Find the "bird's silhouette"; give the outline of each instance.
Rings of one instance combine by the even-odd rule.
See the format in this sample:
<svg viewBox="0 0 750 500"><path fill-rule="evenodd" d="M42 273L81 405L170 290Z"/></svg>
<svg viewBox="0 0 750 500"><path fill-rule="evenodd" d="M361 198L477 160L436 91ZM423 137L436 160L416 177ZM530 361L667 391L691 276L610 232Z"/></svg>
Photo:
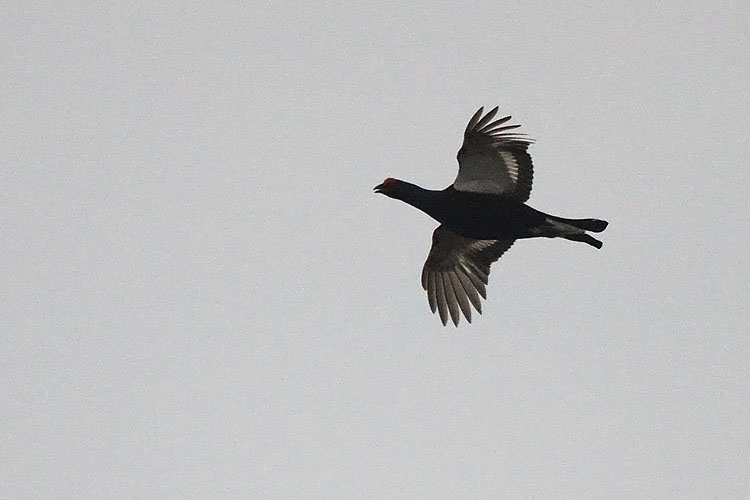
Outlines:
<svg viewBox="0 0 750 500"><path fill-rule="evenodd" d="M423 211L442 224L433 233L431 249L423 269L421 278L432 312L438 312L444 326L449 318L458 326L461 312L471 323L471 305L481 314L480 296L486 299L486 289L491 265L509 249L516 239L542 237L558 237L586 243L597 248L602 248L602 243L586 232L602 232L609 223L598 219L570 219L546 214L526 205L532 187L533 165L527 149L533 141L522 134L510 132L521 125L504 125L512 118L508 116L492 121L498 110L497 106L484 116L482 107L471 118L465 130L463 144L457 155L459 170L454 183L443 190L428 190L404 181L388 178L375 188L375 192L403 201Z"/></svg>

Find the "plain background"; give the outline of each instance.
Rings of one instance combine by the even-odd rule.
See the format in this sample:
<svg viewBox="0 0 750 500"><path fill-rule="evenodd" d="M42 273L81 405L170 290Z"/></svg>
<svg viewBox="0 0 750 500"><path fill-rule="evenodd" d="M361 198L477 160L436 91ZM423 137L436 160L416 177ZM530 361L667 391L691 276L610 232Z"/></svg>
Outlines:
<svg viewBox="0 0 750 500"><path fill-rule="evenodd" d="M746 2L490 2L392 2L332 3L78 2L11 4L2 7L0 150L2 342L0 349L0 498L190 498L348 499L353 498L747 498L750 482L748 193L750 8ZM484 313L470 325L444 328L430 312L418 279L436 222L405 204L371 193L389 175L437 189L452 183L463 127L478 107L497 105L538 142L530 148L536 168L531 206L559 215L609 219L602 250L562 240L519 241L493 268Z"/></svg>

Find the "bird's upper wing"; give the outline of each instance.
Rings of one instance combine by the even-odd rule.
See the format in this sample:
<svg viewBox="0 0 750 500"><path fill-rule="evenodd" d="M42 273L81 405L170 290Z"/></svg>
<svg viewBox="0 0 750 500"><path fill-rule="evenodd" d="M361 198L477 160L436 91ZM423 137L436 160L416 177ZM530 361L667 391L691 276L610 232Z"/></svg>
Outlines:
<svg viewBox="0 0 750 500"><path fill-rule="evenodd" d="M486 299L486 289L491 264L502 256L513 245L514 240L475 240L458 235L441 225L433 233L432 246L421 276L422 287L427 291L429 304L432 312L438 311L443 325L447 323L449 313L454 324L458 326L461 311L469 323L471 322L471 305L481 314L480 296Z"/></svg>
<svg viewBox="0 0 750 500"><path fill-rule="evenodd" d="M479 109L470 120L465 131L463 144L457 155L459 171L453 185L456 190L462 191L512 195L523 203L529 198L533 177L533 167L531 158L526 149L533 141L525 136L508 131L520 127L520 125L502 125L511 119L508 116L492 121L498 110L496 107L483 116L483 108Z"/></svg>

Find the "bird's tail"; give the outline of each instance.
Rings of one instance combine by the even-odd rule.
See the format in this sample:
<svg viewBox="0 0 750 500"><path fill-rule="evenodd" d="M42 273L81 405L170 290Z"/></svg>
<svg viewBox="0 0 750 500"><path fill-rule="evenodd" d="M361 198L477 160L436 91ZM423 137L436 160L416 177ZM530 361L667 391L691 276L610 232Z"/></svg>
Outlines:
<svg viewBox="0 0 750 500"><path fill-rule="evenodd" d="M547 221L550 225L555 236L564 238L573 241L577 241L586 243L598 249L600 249L604 244L584 231L601 232L609 225L607 221L596 219L569 219L552 216L548 216Z"/></svg>
<svg viewBox="0 0 750 500"><path fill-rule="evenodd" d="M578 241L586 243L598 249L602 248L603 243L590 235L585 233L574 233L562 235L563 238L573 241Z"/></svg>
<svg viewBox="0 0 750 500"><path fill-rule="evenodd" d="M604 231L608 225L608 221L590 218L588 219L569 219L558 217L549 217L556 222L560 222L585 231L600 232Z"/></svg>

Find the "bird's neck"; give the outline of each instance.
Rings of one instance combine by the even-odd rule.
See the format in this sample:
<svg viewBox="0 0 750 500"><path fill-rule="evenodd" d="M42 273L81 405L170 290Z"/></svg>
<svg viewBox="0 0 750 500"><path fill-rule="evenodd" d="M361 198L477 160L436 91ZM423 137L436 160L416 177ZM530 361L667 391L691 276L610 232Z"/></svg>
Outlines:
<svg viewBox="0 0 750 500"><path fill-rule="evenodd" d="M441 216L445 203L444 204L445 191L429 190L401 180L398 192L394 197L424 212L440 222Z"/></svg>

